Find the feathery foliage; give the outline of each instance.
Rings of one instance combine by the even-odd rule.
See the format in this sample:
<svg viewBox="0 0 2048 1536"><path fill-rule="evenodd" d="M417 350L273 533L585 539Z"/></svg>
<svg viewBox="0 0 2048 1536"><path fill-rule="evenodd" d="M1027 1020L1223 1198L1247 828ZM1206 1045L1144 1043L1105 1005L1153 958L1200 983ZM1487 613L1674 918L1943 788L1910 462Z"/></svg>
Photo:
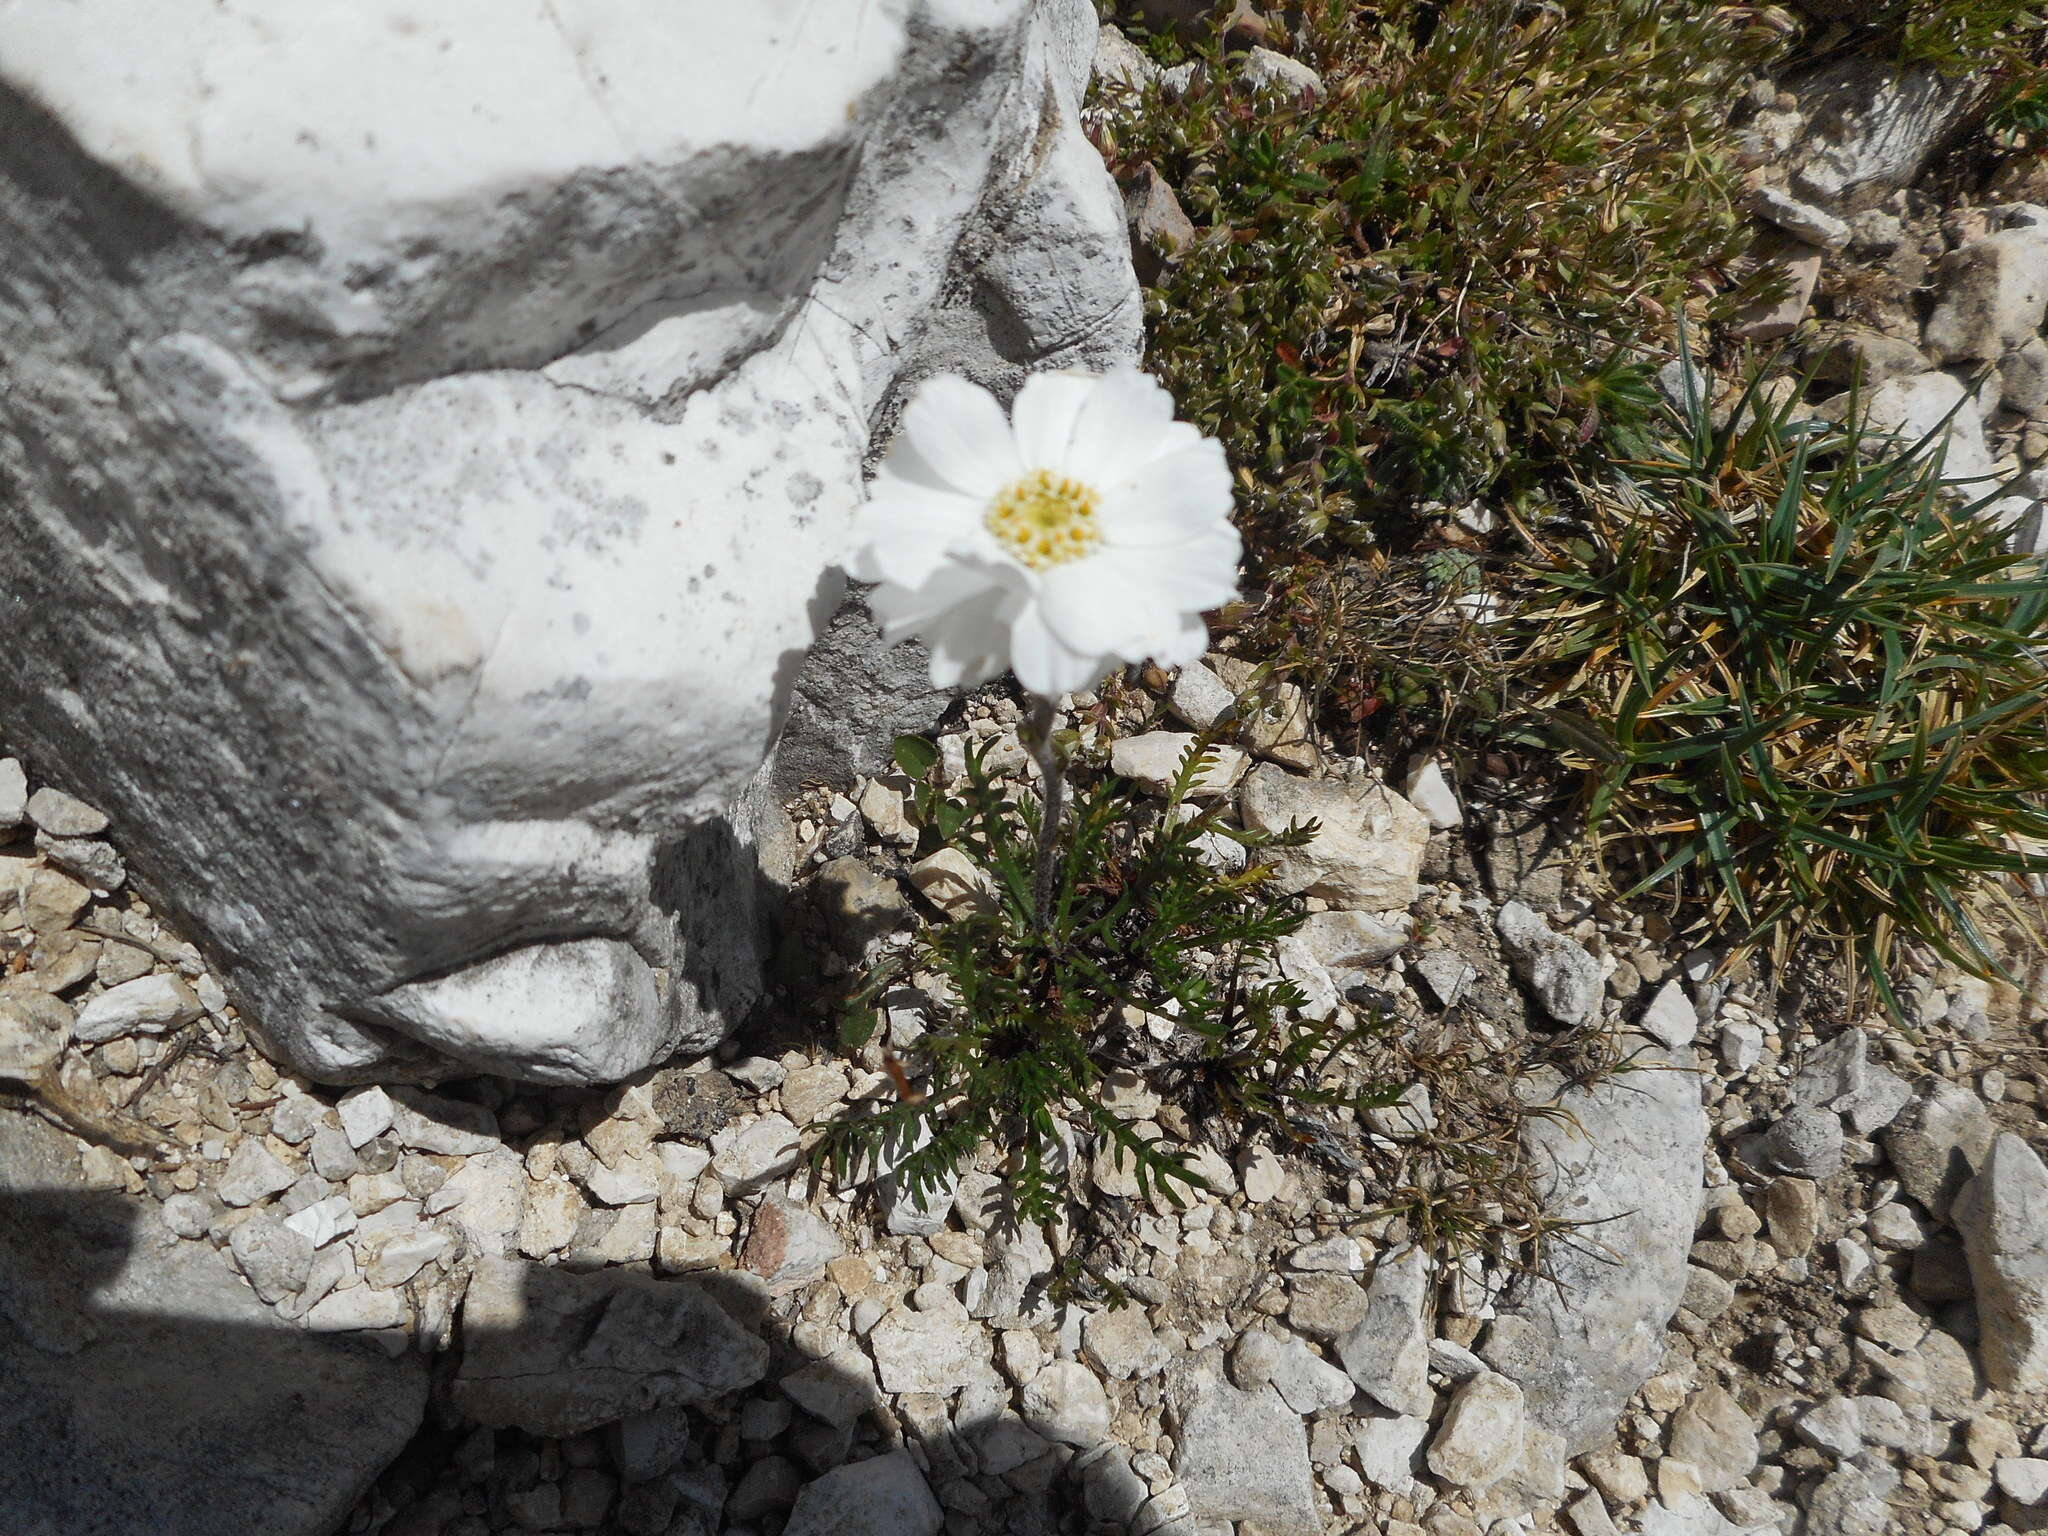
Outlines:
<svg viewBox="0 0 2048 1536"><path fill-rule="evenodd" d="M966 783L954 797L933 783L931 745L911 737L897 742L898 765L920 783L916 806L929 843L959 849L989 883L982 909L926 929L865 977L843 1015L844 1042L858 1048L874 1034L878 1005L909 977L927 975L928 1029L916 1042L918 1076L903 1070L895 1102L861 1108L829 1126L819 1151L843 1177L884 1174L913 1199L943 1185L987 1139L1009 1150L1007 1184L1020 1220L1050 1222L1066 1201L1069 1134L1081 1131L1110 1143L1143 1191L1183 1203L1187 1186L1205 1186L1185 1147L1145 1140L1101 1102L1105 1074L1128 1069L1199 1114L1268 1124L1299 1140L1314 1135L1317 1116L1343 1103L1359 1108L1392 1102L1398 1091L1347 1082L1339 1058L1356 1032L1304 1019L1301 991L1278 973L1274 947L1304 921L1300 902L1271 890L1269 866L1221 869L1206 857L1212 838L1232 839L1251 853L1302 845L1316 834L1313 824L1265 835L1226 825L1217 806L1196 807L1190 793L1216 761L1213 743L1199 738L1181 764L1163 813L1149 815L1130 785L1106 773L1078 790L1060 832L1049 897L1041 914L1035 885L1041 803L1033 792L1009 793L989 775L981 750L969 752ZM1171 1018L1171 1038L1159 1043L1133 1017Z"/></svg>

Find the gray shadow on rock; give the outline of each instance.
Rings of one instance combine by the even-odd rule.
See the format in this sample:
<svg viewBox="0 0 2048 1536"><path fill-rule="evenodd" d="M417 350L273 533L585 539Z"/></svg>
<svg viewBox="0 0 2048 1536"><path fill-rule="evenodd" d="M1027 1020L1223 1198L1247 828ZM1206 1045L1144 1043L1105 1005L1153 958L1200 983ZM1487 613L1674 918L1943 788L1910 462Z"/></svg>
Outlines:
<svg viewBox="0 0 2048 1536"><path fill-rule="evenodd" d="M818 1359L802 1330L805 1289L778 1295L745 1270L721 1269L657 1278L642 1265L579 1271L517 1259L484 1259L463 1306L458 1357L440 1373L435 1412L381 1481L373 1504L392 1513L366 1530L388 1536L441 1533L465 1512L487 1515L492 1526L595 1531L604 1536L697 1536L778 1529L786 1536L934 1536L947 1525L946 1505L975 1502L979 1528L1036 1536L1085 1525L1082 1482L1065 1467L1066 1453L1018 1435L1008 1385L885 1400L858 1342ZM1038 1467L1010 1459L1033 1447Z"/></svg>
<svg viewBox="0 0 2048 1536"><path fill-rule="evenodd" d="M315 1536L338 1528L361 1493L400 1451L421 1423L428 1395L428 1362L414 1353L392 1358L371 1341L313 1334L278 1320L207 1244L179 1239L151 1220L138 1200L85 1188L75 1141L25 1113L0 1110L0 1527L11 1536L225 1536L228 1532Z"/></svg>

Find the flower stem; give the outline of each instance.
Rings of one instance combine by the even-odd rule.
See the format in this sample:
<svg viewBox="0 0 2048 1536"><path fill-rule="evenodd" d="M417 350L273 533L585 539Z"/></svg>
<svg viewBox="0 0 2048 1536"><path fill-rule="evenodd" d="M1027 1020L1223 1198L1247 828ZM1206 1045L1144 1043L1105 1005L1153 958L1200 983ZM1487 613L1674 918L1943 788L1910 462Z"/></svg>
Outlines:
<svg viewBox="0 0 2048 1536"><path fill-rule="evenodd" d="M1056 847L1063 807L1065 785L1052 740L1056 708L1052 699L1033 696L1031 715L1026 726L1026 742L1039 768L1042 782L1042 814L1036 858L1034 888L1034 917L1041 930L1050 933Z"/></svg>

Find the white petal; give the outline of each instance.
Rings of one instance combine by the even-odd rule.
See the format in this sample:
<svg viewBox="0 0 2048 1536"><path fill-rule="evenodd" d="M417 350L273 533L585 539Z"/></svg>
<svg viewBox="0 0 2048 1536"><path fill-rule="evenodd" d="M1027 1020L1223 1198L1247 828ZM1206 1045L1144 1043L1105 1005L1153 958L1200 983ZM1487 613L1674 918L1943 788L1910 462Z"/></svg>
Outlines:
<svg viewBox="0 0 2048 1536"><path fill-rule="evenodd" d="M856 516L854 534L856 552L848 567L850 574L863 581L890 581L911 587L921 586L947 557L949 551L984 540L983 503L955 492L930 490L903 480L882 481L878 476L869 501Z"/></svg>
<svg viewBox="0 0 2048 1536"><path fill-rule="evenodd" d="M928 675L935 688L970 688L1000 673L1006 666L1005 625L991 621L986 607L979 603L963 604L940 616L922 636L929 652Z"/></svg>
<svg viewBox="0 0 2048 1536"><path fill-rule="evenodd" d="M1145 575L1179 612L1196 612L1220 606L1238 596L1241 542L1235 527L1225 524L1198 538L1143 549Z"/></svg>
<svg viewBox="0 0 2048 1536"><path fill-rule="evenodd" d="M1035 374L1025 381L1014 402L1012 421L1020 462L1026 471L1036 468L1062 468L1067 465L1076 423L1098 388L1098 381L1091 376L1061 372Z"/></svg>
<svg viewBox="0 0 2048 1536"><path fill-rule="evenodd" d="M1010 668L1024 688L1040 697L1053 698L1089 687L1117 666L1116 658L1095 656L1068 644L1048 625L1038 603L1027 603L1010 626Z"/></svg>
<svg viewBox="0 0 2048 1536"><path fill-rule="evenodd" d="M1158 545L1207 533L1227 520L1233 504L1232 480L1221 445L1212 440L1203 439L1143 464L1119 481L1104 485L1100 520L1105 542L1125 547Z"/></svg>
<svg viewBox="0 0 2048 1536"><path fill-rule="evenodd" d="M1075 426L1071 448L1063 466L1066 472L1089 484L1104 486L1124 479L1155 454L1159 441L1172 425L1173 401L1164 387L1135 368L1121 368L1098 380Z"/></svg>
<svg viewBox="0 0 2048 1536"><path fill-rule="evenodd" d="M1184 617L1180 629L1151 651L1149 658L1163 666L1186 666L1200 659L1207 650L1209 637L1206 624L1198 612Z"/></svg>
<svg viewBox="0 0 2048 1536"><path fill-rule="evenodd" d="M1178 629L1179 614L1147 572L1141 557L1113 551L1054 567L1042 574L1038 598L1048 627L1069 648L1091 656L1112 655L1124 661L1141 660L1154 640Z"/></svg>
<svg viewBox="0 0 2048 1536"><path fill-rule="evenodd" d="M883 629L885 638L893 643L912 632L922 632L953 609L962 608L994 618L1005 583L1002 574L981 565L950 558L917 587L887 580L867 596L868 605Z"/></svg>
<svg viewBox="0 0 2048 1536"><path fill-rule="evenodd" d="M959 495L966 494L942 475L919 451L907 432L899 431L876 469L871 495L886 486L894 487L905 486L946 494Z"/></svg>
<svg viewBox="0 0 2048 1536"><path fill-rule="evenodd" d="M903 434L908 440L909 454L902 467L906 476L927 470L952 489L976 497L989 497L1022 475L1015 438L999 404L987 391L955 375L939 375L923 382L903 413Z"/></svg>

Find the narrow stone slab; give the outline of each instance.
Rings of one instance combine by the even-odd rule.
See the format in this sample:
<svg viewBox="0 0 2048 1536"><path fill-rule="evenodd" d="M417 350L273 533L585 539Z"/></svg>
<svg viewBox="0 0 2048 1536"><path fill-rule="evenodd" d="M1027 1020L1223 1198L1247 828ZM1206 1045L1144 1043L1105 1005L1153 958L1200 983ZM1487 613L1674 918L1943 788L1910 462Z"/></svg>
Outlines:
<svg viewBox="0 0 2048 1536"><path fill-rule="evenodd" d="M1202 1522L1251 1521L1273 1536L1322 1536L1324 1526L1318 1512L1307 1441L1302 1421L1270 1386L1247 1393L1206 1372L1179 1382L1179 1392L1185 1402L1175 1467L1196 1519Z"/></svg>
<svg viewBox="0 0 2048 1536"><path fill-rule="evenodd" d="M901 1450L838 1468L803 1487L784 1530L784 1536L936 1536L943 1524L943 1513L924 1476L908 1453Z"/></svg>
<svg viewBox="0 0 2048 1536"><path fill-rule="evenodd" d="M751 1385L766 1375L768 1344L743 1329L700 1287L690 1282L657 1280L616 1270L579 1274L505 1258L485 1258L468 1288L463 1315L463 1359L452 1388L456 1406L482 1424L523 1428L534 1434L567 1437L654 1408L698 1404Z"/></svg>
<svg viewBox="0 0 2048 1536"><path fill-rule="evenodd" d="M1999 1134L1981 1169L1957 1197L1951 1214L1969 1258L1981 1333L1980 1356L1987 1380L2000 1389L2027 1391L2048 1387L2048 1167L2018 1135Z"/></svg>
<svg viewBox="0 0 2048 1536"><path fill-rule="evenodd" d="M1435 1399L1428 1382L1429 1339L1423 1316L1428 1284L1427 1260L1419 1248L1411 1248L1380 1261L1367 1288L1367 1311L1364 1319L1337 1340L1336 1351L1352 1382L1386 1408L1398 1414L1427 1417Z"/></svg>
<svg viewBox="0 0 2048 1536"><path fill-rule="evenodd" d="M1594 1449L1610 1431L1627 1399L1659 1366L1666 1328L1683 1295L1700 1186L1706 1129L1692 1049L1665 1050L1646 1045L1632 1056L1633 1069L1588 1087L1563 1088L1550 1100L1565 1115L1530 1117L1525 1130L1546 1211L1585 1226L1552 1237L1544 1279L1519 1283L1502 1315L1526 1321L1549 1348L1526 1351L1499 1366L1525 1389L1530 1420L1564 1437L1571 1455Z"/></svg>

